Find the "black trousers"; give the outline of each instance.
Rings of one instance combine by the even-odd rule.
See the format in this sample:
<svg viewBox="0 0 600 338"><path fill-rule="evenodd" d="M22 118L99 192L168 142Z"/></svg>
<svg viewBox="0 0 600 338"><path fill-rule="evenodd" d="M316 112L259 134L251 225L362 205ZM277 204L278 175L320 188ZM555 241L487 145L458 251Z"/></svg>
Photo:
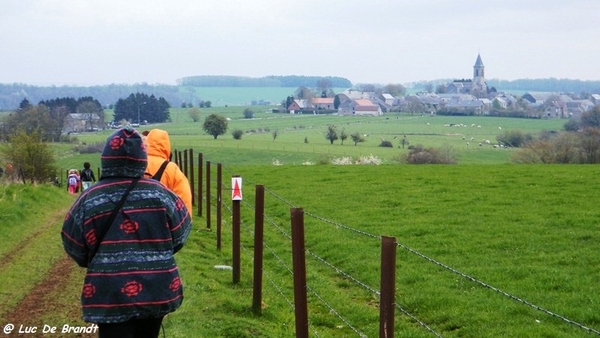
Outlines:
<svg viewBox="0 0 600 338"><path fill-rule="evenodd" d="M159 318L152 318L134 319L120 323L112 323L108 324L104 323L97 324L99 331L99 338L158 338L163 318Z"/></svg>

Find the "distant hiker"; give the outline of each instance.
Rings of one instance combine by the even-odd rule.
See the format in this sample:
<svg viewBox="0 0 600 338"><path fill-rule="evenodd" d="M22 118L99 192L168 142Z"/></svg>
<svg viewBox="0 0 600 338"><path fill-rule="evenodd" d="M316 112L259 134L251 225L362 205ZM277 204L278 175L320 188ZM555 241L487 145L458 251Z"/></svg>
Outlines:
<svg viewBox="0 0 600 338"><path fill-rule="evenodd" d="M169 135L166 131L159 129L152 129L147 135L145 140L148 154L148 165L146 170L145 177L149 178L153 178L159 181L178 195L184 202L191 215L192 212L192 194L190 185L186 176L174 162L170 162L171 154L171 147Z"/></svg>
<svg viewBox="0 0 600 338"><path fill-rule="evenodd" d="M80 178L78 174L76 169L72 169L70 170L67 178L68 190L70 194L74 194L76 193L79 186Z"/></svg>
<svg viewBox="0 0 600 338"><path fill-rule="evenodd" d="M177 195L155 180L143 178L147 164L147 152L140 135L134 130L127 127L118 130L109 136L101 156L101 173L99 181L80 195L66 215L61 233L64 249L79 266L87 268L82 290L81 301L84 321L98 324L99 337L158 337L164 316L180 307L183 300L183 290L174 256L184 245L191 230L192 221L184 203Z"/></svg>
<svg viewBox="0 0 600 338"><path fill-rule="evenodd" d="M84 168L81 172L81 177L82 191L84 191L88 188L94 183L96 182L96 178L95 177L94 172L91 168L90 170L90 165L89 161L84 163Z"/></svg>

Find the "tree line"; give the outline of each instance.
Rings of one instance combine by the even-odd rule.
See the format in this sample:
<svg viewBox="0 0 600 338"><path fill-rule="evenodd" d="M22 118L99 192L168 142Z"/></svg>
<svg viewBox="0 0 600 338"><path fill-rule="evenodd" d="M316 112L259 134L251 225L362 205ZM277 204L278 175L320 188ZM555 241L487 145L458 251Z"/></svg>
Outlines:
<svg viewBox="0 0 600 338"><path fill-rule="evenodd" d="M113 108L117 100L127 97L130 93L143 92L158 97L162 97L173 107L179 106L184 103L190 104L190 100L197 102L204 102L212 98L206 98L192 90L185 90L196 86L211 87L300 87L313 88L320 93L329 88L353 88L366 91L370 88L377 88L382 86L371 84L361 84L353 85L348 79L329 76L322 77L302 76L269 76L261 78L255 78L231 76L194 76L180 79L177 85L139 83L135 84L116 84L92 86L34 86L21 83L5 84L0 84L0 111L8 111L16 109L24 98L35 103L61 97L94 97L105 108ZM568 92L580 94L600 93L600 81L587 81L549 78L551 79L526 79L510 81L492 79L487 81L488 86L506 91L510 90L550 92ZM405 85L413 90L421 88L433 90L442 83L447 83L452 80L434 80L417 82Z"/></svg>
<svg viewBox="0 0 600 338"><path fill-rule="evenodd" d="M352 83L347 79L341 77L327 76L322 77L316 76L305 76L292 75L288 76L269 76L257 78L237 76L195 76L185 77L177 81L179 85L186 86L209 87L299 87L303 86L308 87L313 87L317 84L324 81L328 82L331 87L342 88L348 88L352 87Z"/></svg>

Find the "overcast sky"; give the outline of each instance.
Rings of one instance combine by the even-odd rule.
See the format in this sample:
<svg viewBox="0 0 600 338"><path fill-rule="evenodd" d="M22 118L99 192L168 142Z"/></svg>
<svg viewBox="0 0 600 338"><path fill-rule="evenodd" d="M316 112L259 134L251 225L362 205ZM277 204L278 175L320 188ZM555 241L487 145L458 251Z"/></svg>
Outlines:
<svg viewBox="0 0 600 338"><path fill-rule="evenodd" d="M0 0L0 83L24 83L34 85L89 85L146 83L153 84L175 84L178 78L197 75L228 75L258 77L273 75L339 76L356 83L399 83L446 78L471 78L478 53L482 56L487 79L558 78L600 80L600 0L506 0L502 1L432 0L343 0L252 0Z"/></svg>

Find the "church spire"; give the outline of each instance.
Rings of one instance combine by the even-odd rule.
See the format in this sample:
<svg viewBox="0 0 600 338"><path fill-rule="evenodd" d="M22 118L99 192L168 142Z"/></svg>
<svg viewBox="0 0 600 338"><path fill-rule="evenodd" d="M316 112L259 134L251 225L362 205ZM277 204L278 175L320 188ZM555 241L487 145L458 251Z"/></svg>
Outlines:
<svg viewBox="0 0 600 338"><path fill-rule="evenodd" d="M474 68L474 72L473 74L474 80L477 78L485 78L484 73L484 67L480 54L478 54L475 64L473 67Z"/></svg>

